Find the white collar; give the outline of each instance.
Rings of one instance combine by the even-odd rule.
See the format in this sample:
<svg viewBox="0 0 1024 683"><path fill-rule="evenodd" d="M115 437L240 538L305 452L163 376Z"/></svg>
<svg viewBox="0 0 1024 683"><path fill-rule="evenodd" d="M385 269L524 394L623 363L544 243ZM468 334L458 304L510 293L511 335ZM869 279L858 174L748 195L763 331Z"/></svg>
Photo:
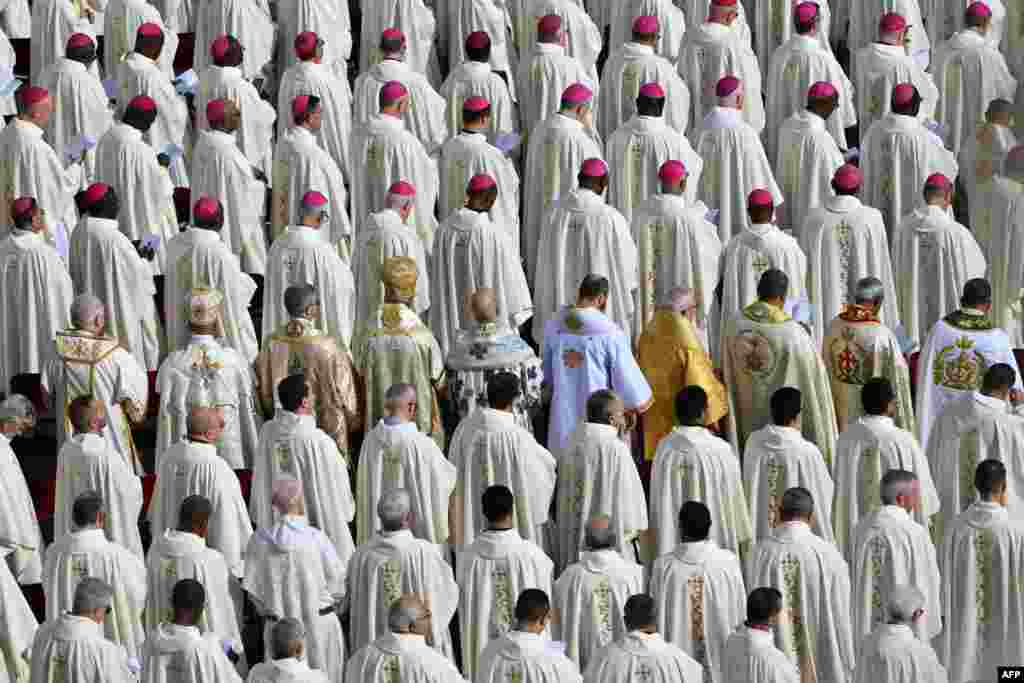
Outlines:
<svg viewBox="0 0 1024 683"><path fill-rule="evenodd" d="M565 55L565 49L562 45L555 43L535 43L535 54L561 55Z"/></svg>
<svg viewBox="0 0 1024 683"><path fill-rule="evenodd" d="M197 441L187 440L186 442L190 450L196 451L197 453L210 458L219 458L216 445Z"/></svg>
<svg viewBox="0 0 1024 683"><path fill-rule="evenodd" d="M893 418L885 415L871 415L865 414L859 418L862 423L876 425L878 426L891 427L895 425Z"/></svg>
<svg viewBox="0 0 1024 683"><path fill-rule="evenodd" d="M188 234L195 240L199 242L209 242L209 243L222 241L217 231L210 230L193 226L189 226L187 230Z"/></svg>
<svg viewBox="0 0 1024 683"><path fill-rule="evenodd" d="M400 117L395 117L387 114L379 113L373 117L372 121L382 127L397 130L405 130L405 121Z"/></svg>
<svg viewBox="0 0 1024 683"><path fill-rule="evenodd" d="M794 49L811 50L822 50L820 38L816 35L808 35L794 34L791 39L791 45Z"/></svg>
<svg viewBox="0 0 1024 683"><path fill-rule="evenodd" d="M825 206L830 212L837 213L849 213L862 208L863 204L857 196L851 195L834 195L825 200Z"/></svg>
<svg viewBox="0 0 1024 683"><path fill-rule="evenodd" d="M377 427L398 432L407 433L416 433L418 430L415 422L409 421L394 425L388 425L382 417L377 423Z"/></svg>
<svg viewBox="0 0 1024 683"><path fill-rule="evenodd" d="M34 123L17 118L14 118L13 123L19 131L28 136L38 138L43 138L44 130Z"/></svg>
<svg viewBox="0 0 1024 683"><path fill-rule="evenodd" d="M879 507L877 512L879 516L902 520L909 520L910 517L907 511L903 508L897 505L884 504Z"/></svg>
<svg viewBox="0 0 1024 683"><path fill-rule="evenodd" d="M510 412L488 408L480 408L483 414L494 419L511 424L515 424L515 415Z"/></svg>
<svg viewBox="0 0 1024 683"><path fill-rule="evenodd" d="M745 633L748 639L762 645L774 644L774 634L772 630L767 630L752 628L744 624L741 627Z"/></svg>
<svg viewBox="0 0 1024 683"><path fill-rule="evenodd" d="M997 398L988 396L983 394L979 391L973 391L972 396L973 400L996 412L1004 413L1008 412L1007 404L1004 400Z"/></svg>
<svg viewBox="0 0 1024 683"><path fill-rule="evenodd" d="M63 58L62 65L65 71L79 73L83 73L87 72L85 65L73 59Z"/></svg>
<svg viewBox="0 0 1024 683"><path fill-rule="evenodd" d="M290 132L292 136L298 136L311 139L314 138L312 131L305 127L301 125L295 125L290 128Z"/></svg>
<svg viewBox="0 0 1024 683"><path fill-rule="evenodd" d="M190 338L189 344L217 344L217 339L214 335L198 334L193 333Z"/></svg>
<svg viewBox="0 0 1024 683"><path fill-rule="evenodd" d="M654 47L630 41L625 43L623 46L623 52L634 55L654 55Z"/></svg>
<svg viewBox="0 0 1024 683"><path fill-rule="evenodd" d="M139 130L128 124L121 122L114 124L120 130L122 135L139 141L142 137L142 131Z"/></svg>
<svg viewBox="0 0 1024 683"><path fill-rule="evenodd" d="M471 60L465 60L461 66L461 71L466 74L473 77L480 77L488 75L492 72L492 66L487 62L479 62Z"/></svg>
<svg viewBox="0 0 1024 683"><path fill-rule="evenodd" d="M223 66L211 65L211 69L218 70L225 79L229 77L233 79L242 77L242 71L239 67L233 66Z"/></svg>
<svg viewBox="0 0 1024 683"><path fill-rule="evenodd" d="M104 529L95 527L87 527L73 531L72 531L70 535L75 538L94 542L99 540L106 541Z"/></svg>
<svg viewBox="0 0 1024 683"><path fill-rule="evenodd" d="M820 116L806 109L803 109L792 116L797 119L805 123L810 128L815 131L826 131L826 121Z"/></svg>
<svg viewBox="0 0 1024 683"><path fill-rule="evenodd" d="M889 55L903 57L907 56L906 50L904 46L887 44L885 43L877 42L870 45L877 51Z"/></svg>
<svg viewBox="0 0 1024 683"><path fill-rule="evenodd" d="M156 65L157 61L147 57L141 53L133 51L128 55L135 60L141 61L142 63L150 65Z"/></svg>
<svg viewBox="0 0 1024 683"><path fill-rule="evenodd" d="M581 130L583 129L583 124L573 116L562 112L557 112L555 116L559 117L555 120L567 127L575 128Z"/></svg>

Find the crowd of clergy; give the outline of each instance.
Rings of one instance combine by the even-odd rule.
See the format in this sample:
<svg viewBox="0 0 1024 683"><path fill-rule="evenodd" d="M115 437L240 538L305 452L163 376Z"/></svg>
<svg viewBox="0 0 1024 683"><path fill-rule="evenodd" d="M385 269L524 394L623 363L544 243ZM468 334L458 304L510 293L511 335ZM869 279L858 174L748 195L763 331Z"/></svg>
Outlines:
<svg viewBox="0 0 1024 683"><path fill-rule="evenodd" d="M0 683L969 683L996 680L998 667L1024 665L1024 386L1014 350L1024 346L1024 144L1024 2L1016 0L305 0L10 0L0 3L0 508Z"/></svg>

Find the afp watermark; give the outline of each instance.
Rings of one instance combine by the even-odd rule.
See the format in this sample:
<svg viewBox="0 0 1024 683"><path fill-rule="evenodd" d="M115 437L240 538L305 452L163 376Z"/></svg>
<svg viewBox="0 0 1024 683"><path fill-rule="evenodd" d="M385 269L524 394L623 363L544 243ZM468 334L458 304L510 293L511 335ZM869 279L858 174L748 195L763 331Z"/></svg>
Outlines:
<svg viewBox="0 0 1024 683"><path fill-rule="evenodd" d="M1014 666L1010 667L998 667L997 670L998 673L997 678L998 683L1006 682L1017 683L1024 683L1024 666Z"/></svg>

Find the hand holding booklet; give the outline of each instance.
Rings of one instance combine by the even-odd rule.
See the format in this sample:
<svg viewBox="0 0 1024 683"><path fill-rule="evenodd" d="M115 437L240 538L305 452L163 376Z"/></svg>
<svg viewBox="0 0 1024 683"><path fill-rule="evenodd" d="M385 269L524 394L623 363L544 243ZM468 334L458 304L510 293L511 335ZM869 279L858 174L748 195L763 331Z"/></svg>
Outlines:
<svg viewBox="0 0 1024 683"><path fill-rule="evenodd" d="M173 82L178 94L183 96L196 93L199 81L197 74L192 68L176 76Z"/></svg>

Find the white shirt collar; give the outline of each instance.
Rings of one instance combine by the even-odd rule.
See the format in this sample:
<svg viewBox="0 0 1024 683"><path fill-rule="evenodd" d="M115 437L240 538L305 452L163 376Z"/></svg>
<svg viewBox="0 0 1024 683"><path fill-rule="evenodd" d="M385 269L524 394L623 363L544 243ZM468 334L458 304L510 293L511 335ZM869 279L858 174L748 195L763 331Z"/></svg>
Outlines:
<svg viewBox="0 0 1024 683"><path fill-rule="evenodd" d="M561 55L565 54L565 49L562 45L555 43L535 43L535 54L542 54Z"/></svg>
<svg viewBox="0 0 1024 683"><path fill-rule="evenodd" d="M825 202L825 205L828 210L834 213L850 213L862 207L863 205L859 198L853 195L838 195L829 197Z"/></svg>
<svg viewBox="0 0 1024 683"><path fill-rule="evenodd" d="M403 119L399 117L395 117L387 114L378 114L373 117L374 122L383 127L398 130L405 130L405 124Z"/></svg>
<svg viewBox="0 0 1024 683"><path fill-rule="evenodd" d="M994 411L1003 413L1008 412L1008 407L1006 401L998 398L985 395L979 391L974 391L972 395L974 400Z"/></svg>
<svg viewBox="0 0 1024 683"><path fill-rule="evenodd" d="M876 51L884 53L888 55L903 57L907 56L905 47L900 45L893 45L877 42L872 44L872 46Z"/></svg>

